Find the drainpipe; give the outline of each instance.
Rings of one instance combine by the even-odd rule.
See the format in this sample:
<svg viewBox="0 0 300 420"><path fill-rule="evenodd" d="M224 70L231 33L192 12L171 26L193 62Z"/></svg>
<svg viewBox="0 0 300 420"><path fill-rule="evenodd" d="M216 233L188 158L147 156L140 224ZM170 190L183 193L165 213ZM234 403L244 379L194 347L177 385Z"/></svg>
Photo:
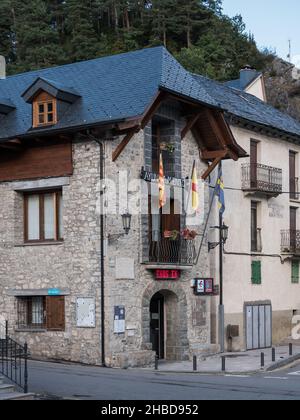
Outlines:
<svg viewBox="0 0 300 420"><path fill-rule="evenodd" d="M103 141L93 136L89 132L87 134L91 141L95 141L99 146L100 168L100 186L101 184L100 193L100 260L101 270L100 268L101 284L100 288L101 290L101 297L100 301L101 307L101 363L102 367L106 367L105 354L105 291L105 281L104 254L105 250L104 241L104 210L102 196L104 193L102 187L103 187L102 183L104 179L104 146Z"/></svg>

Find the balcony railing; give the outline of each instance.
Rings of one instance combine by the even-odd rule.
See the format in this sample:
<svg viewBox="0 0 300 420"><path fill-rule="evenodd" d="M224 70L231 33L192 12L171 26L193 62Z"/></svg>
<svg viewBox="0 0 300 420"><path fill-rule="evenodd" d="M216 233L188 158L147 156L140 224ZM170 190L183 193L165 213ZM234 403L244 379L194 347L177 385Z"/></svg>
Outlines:
<svg viewBox="0 0 300 420"><path fill-rule="evenodd" d="M300 230L285 230L281 231L281 251L284 253L288 253L296 255L300 255Z"/></svg>
<svg viewBox="0 0 300 420"><path fill-rule="evenodd" d="M242 165L242 188L244 191L261 192L273 195L278 195L282 193L282 169L272 167L260 164L253 164L249 163Z"/></svg>
<svg viewBox="0 0 300 420"><path fill-rule="evenodd" d="M191 266L195 263L196 253L195 240L190 240L182 238L174 240L169 238L165 238L157 241L151 241L149 248L149 263L157 264L178 265L186 265Z"/></svg>

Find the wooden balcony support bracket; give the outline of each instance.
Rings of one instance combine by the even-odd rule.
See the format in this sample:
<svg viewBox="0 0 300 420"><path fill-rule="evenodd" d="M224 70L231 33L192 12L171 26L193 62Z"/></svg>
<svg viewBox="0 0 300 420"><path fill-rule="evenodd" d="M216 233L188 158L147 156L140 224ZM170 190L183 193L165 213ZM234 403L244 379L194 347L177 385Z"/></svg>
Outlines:
<svg viewBox="0 0 300 420"><path fill-rule="evenodd" d="M140 131L140 126L136 126L130 130L126 135L121 142L117 147L113 153L112 156L112 161L115 162L127 145L130 142L134 135Z"/></svg>
<svg viewBox="0 0 300 420"><path fill-rule="evenodd" d="M223 151L223 154L213 160L213 161L206 171L202 175L202 179L205 180L208 178L208 177L212 172L226 156L227 155L227 151Z"/></svg>
<svg viewBox="0 0 300 420"><path fill-rule="evenodd" d="M156 112L165 98L167 93L159 91L155 97L153 101L144 114L141 119L136 119L136 125L132 126L132 122L128 121L127 128L129 128L131 123L131 127L130 129L124 138L112 154L112 159L114 163L131 140L135 134L139 132L140 130L145 128ZM121 123L120 127L125 127L125 123Z"/></svg>
<svg viewBox="0 0 300 420"><path fill-rule="evenodd" d="M185 127L184 128L181 133L181 139L183 140L186 136L191 129L192 131L192 129L196 123L199 119L201 115L201 113L197 113L197 114L192 116L187 122Z"/></svg>
<svg viewBox="0 0 300 420"><path fill-rule="evenodd" d="M221 147L226 150L226 152L230 158L234 160L238 160L238 155L231 150L228 146L228 141L227 141L229 134L229 133L226 129L226 132L223 132L219 125L218 121L210 110L205 110L206 114L206 116L215 135ZM224 119L224 124L228 127L225 121ZM222 119L222 123L223 121L223 115L221 115ZM230 141L232 141L232 138L230 138ZM231 134L230 137L232 137Z"/></svg>

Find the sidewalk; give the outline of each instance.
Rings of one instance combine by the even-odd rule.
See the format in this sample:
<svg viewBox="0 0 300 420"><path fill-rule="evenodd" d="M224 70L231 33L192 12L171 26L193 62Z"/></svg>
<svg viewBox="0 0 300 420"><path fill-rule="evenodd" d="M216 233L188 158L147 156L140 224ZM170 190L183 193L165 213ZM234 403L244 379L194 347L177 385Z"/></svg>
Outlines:
<svg viewBox="0 0 300 420"><path fill-rule="evenodd" d="M236 353L227 353L222 356L226 356L226 373L235 374L246 374L258 372L262 370L267 371L275 370L285 366L297 360L300 360L300 346L293 346L293 357L289 356L289 346L282 346L280 347L276 347L276 362L272 363L272 349L267 349L255 351L251 351ZM214 356L199 357L197 361L197 372L201 373L214 374L222 373L222 367L221 355L212 355ZM158 369L160 372L193 373L193 362L189 361L179 362L173 362L159 361L159 365ZM265 367L261 370L261 353L265 352Z"/></svg>

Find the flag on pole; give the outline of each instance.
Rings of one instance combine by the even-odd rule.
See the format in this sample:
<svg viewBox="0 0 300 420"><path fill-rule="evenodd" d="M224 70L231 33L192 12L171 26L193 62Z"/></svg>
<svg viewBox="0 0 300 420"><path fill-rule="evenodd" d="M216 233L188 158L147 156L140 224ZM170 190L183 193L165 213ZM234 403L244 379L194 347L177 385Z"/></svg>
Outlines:
<svg viewBox="0 0 300 420"><path fill-rule="evenodd" d="M159 173L159 208L160 208L164 207L166 203L165 184L164 169L163 162L162 153L160 154Z"/></svg>
<svg viewBox="0 0 300 420"><path fill-rule="evenodd" d="M220 166L219 171L217 183L216 188L216 194L218 197L218 203L219 211L222 216L225 211L225 203L224 184L222 172L222 166Z"/></svg>
<svg viewBox="0 0 300 420"><path fill-rule="evenodd" d="M198 184L198 182L196 166L195 162L194 162L192 174L192 209L196 211L198 210L199 204Z"/></svg>

